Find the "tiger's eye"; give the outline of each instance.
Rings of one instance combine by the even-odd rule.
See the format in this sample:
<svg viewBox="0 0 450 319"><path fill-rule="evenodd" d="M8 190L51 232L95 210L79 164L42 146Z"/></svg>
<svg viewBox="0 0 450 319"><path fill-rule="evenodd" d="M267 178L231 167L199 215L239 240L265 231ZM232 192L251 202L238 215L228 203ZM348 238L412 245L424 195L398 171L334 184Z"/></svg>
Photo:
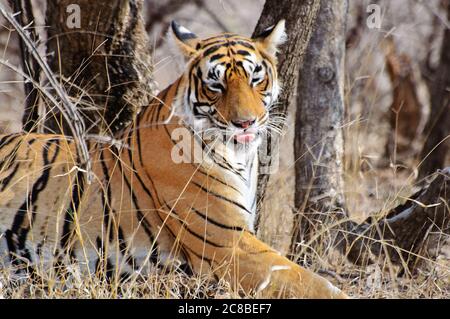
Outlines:
<svg viewBox="0 0 450 319"><path fill-rule="evenodd" d="M214 83L208 86L208 87L214 91L217 92L215 91L220 91L220 93L223 93L225 90L224 86L220 83Z"/></svg>

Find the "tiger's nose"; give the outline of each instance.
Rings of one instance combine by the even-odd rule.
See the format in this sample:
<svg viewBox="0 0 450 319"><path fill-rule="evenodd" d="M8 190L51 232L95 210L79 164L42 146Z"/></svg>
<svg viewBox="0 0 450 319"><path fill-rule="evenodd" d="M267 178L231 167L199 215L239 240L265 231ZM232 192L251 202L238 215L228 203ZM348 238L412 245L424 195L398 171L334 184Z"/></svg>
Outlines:
<svg viewBox="0 0 450 319"><path fill-rule="evenodd" d="M239 128L246 129L255 123L256 119L254 118L252 119L243 119L245 120L240 119L236 120L232 120L231 123L235 126Z"/></svg>

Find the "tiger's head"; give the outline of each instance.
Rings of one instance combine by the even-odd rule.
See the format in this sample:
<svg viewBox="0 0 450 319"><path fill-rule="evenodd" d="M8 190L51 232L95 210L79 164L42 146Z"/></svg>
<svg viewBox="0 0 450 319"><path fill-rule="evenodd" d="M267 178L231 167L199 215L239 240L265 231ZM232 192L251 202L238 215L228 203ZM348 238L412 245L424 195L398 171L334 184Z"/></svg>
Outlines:
<svg viewBox="0 0 450 319"><path fill-rule="evenodd" d="M184 119L198 132L207 132L225 137L227 142L232 141L236 144L252 145L258 143L261 133L270 128L269 113L277 99L280 90L280 86L277 78L277 62L276 55L278 46L286 40L284 19L275 25L263 31L259 36L252 38L243 37L235 34L225 33L201 40L189 30L172 21L171 30L172 40L188 62L184 75L185 89L178 98L184 107Z"/></svg>

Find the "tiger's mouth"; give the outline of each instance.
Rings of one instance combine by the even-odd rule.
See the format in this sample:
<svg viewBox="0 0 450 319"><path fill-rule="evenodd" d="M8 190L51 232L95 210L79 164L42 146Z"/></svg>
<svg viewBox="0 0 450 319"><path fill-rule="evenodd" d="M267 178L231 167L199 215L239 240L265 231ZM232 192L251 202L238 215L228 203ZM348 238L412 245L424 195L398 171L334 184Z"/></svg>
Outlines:
<svg viewBox="0 0 450 319"><path fill-rule="evenodd" d="M239 132L236 132L233 136L234 141L241 144L249 144L255 141L257 137L258 133L258 130L255 128L248 128L250 129L246 129Z"/></svg>

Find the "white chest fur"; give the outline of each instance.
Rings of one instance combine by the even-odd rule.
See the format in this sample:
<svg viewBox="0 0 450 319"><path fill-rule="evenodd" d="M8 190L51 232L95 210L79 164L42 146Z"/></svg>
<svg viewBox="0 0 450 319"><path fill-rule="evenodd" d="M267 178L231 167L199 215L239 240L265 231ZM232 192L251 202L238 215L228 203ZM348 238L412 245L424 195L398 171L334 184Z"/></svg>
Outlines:
<svg viewBox="0 0 450 319"><path fill-rule="evenodd" d="M238 202L245 207L247 211L242 211L243 216L247 223L248 228L252 231L254 230L256 214L256 200L258 168L257 145L256 143L250 147L252 148L238 148L223 145L215 147L215 161L219 157L223 159L231 168L222 168L222 171L226 180L236 188L240 191Z"/></svg>

